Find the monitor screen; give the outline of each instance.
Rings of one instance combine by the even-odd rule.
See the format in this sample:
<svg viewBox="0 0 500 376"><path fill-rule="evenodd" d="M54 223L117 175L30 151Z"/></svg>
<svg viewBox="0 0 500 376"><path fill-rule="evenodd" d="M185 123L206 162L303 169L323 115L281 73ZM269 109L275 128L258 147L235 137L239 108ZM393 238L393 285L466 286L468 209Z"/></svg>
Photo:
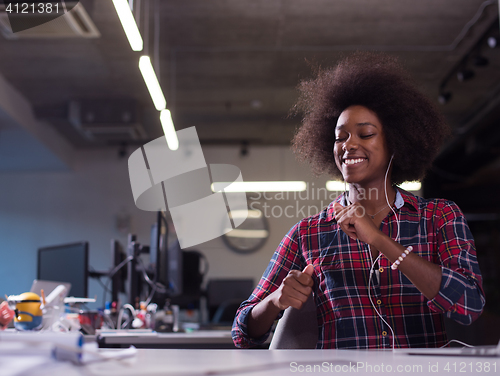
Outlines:
<svg viewBox="0 0 500 376"><path fill-rule="evenodd" d="M152 227L151 234L150 257L151 264L156 274L157 281L161 283L167 288L169 297L177 296L182 294L183 266L183 254L179 243L171 216L162 212L158 212L157 221Z"/></svg>
<svg viewBox="0 0 500 376"><path fill-rule="evenodd" d="M38 264L37 279L51 281L71 283L71 289L69 295L76 297L88 297L88 242L75 243L55 246L45 247L38 249Z"/></svg>
<svg viewBox="0 0 500 376"><path fill-rule="evenodd" d="M111 242L111 254L113 265L111 269L114 273L114 275L110 276L112 279L112 302L117 302L119 297L119 293L125 293L125 284L127 276L127 266L122 263L127 257L124 249L120 242L114 239ZM122 264L122 267L117 270L115 269Z"/></svg>

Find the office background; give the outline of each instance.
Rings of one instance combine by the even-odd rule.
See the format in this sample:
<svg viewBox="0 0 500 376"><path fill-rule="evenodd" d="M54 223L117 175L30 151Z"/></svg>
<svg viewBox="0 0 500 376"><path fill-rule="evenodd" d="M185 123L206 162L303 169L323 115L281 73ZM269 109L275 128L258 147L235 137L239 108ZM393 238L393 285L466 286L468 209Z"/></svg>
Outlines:
<svg viewBox="0 0 500 376"><path fill-rule="evenodd" d="M425 93L436 100L454 131L424 183L422 194L427 197L443 197L455 200L467 214L478 245L478 255L487 286L488 322L498 324L500 315L498 284L500 263L500 204L498 190L500 133L498 129L500 81L500 38L497 1L469 0L414 1L358 0L331 1L317 0L205 1L136 0L130 2L144 38L144 51L135 53L129 46L111 0L83 0L79 2L92 24L78 35L63 24L35 35L9 35L5 10L0 11L0 283L0 294L15 294L29 290L36 273L36 252L39 247L88 240L90 253L89 266L98 271L111 267L110 241L113 237L125 245L127 233L137 234L139 241L148 244L155 214L138 210L134 204L127 172L127 156L143 144L162 135L158 112L154 107L138 68L139 56L150 54L177 130L195 125L208 163L229 163L240 167L244 181L271 180L305 180L313 189L323 188L328 177L314 178L305 165L298 164L288 146L301 118L286 116L297 95L296 86L301 79L311 77L315 68L333 65L340 57L356 50L382 51L399 57ZM249 202L260 208L267 202L270 236L260 250L247 255L232 252L220 238L194 247L206 255L211 266L207 278L253 278L256 283L280 240L295 222L325 205L327 200L308 197L277 199L273 193L256 201L249 193ZM121 134L88 136L81 126L93 122L89 119L76 119L69 106L75 104L99 114L103 107L115 109L110 122L126 127ZM102 287L90 279L88 296L102 298Z"/></svg>

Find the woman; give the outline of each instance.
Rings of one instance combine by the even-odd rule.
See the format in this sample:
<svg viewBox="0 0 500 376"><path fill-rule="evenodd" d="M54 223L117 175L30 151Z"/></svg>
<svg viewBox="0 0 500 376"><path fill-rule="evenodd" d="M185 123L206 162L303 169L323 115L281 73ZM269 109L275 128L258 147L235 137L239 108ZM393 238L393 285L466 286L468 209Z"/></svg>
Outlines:
<svg viewBox="0 0 500 376"><path fill-rule="evenodd" d="M302 126L294 138L294 148L301 158L310 162L315 172L343 178L349 188L321 212L298 222L284 238L275 252L261 280L249 299L240 306L233 325L233 339L237 347L250 347L264 342L274 321L289 307L300 308L313 291L316 304L319 334L316 348L357 348L438 347L447 344L443 315L467 325L481 314L485 300L472 236L462 213L455 203L441 199L422 199L397 187L401 182L421 179L434 158L447 130L444 120L430 101L420 93L394 58L377 54L359 53L341 61L334 69L321 71L316 79L300 84L301 95L297 108L305 113Z"/></svg>

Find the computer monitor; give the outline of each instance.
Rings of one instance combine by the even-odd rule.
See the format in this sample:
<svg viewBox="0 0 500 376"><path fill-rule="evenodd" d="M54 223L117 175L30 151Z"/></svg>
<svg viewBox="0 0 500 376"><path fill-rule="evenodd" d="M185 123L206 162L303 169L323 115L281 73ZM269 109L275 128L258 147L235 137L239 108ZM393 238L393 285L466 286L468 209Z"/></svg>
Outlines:
<svg viewBox="0 0 500 376"><path fill-rule="evenodd" d="M116 271L115 270L127 257L126 253L121 243L114 239L111 242L111 252L112 266L111 271L115 271L115 275L110 276L112 279L112 302L117 302L119 297L119 293L126 293L125 286L127 275L127 265L123 265L120 269Z"/></svg>
<svg viewBox="0 0 500 376"><path fill-rule="evenodd" d="M207 306L210 320L213 321L219 309L223 307L223 312L220 312L219 318L217 320L218 323L232 321L235 315L237 309L241 303L249 297L255 286L252 278L235 279L213 279L208 281L207 286Z"/></svg>
<svg viewBox="0 0 500 376"><path fill-rule="evenodd" d="M183 256L172 219L170 215L162 212L157 212L157 222L151 228L150 258L151 266L155 273L155 279L167 288L166 297L174 297L182 294L183 290Z"/></svg>
<svg viewBox="0 0 500 376"><path fill-rule="evenodd" d="M38 248L38 258L37 279L41 280L71 283L71 289L69 295L77 297L88 297L88 242L79 242L75 243Z"/></svg>

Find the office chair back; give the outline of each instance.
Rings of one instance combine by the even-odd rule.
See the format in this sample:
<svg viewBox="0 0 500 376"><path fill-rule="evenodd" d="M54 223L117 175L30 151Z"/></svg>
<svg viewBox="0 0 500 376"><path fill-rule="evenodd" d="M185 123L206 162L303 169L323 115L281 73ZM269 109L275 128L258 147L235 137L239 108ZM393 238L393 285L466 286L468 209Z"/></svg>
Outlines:
<svg viewBox="0 0 500 376"><path fill-rule="evenodd" d="M269 349L315 349L318 341L318 332L317 309L313 295L311 294L306 302L300 310L290 307L286 309L282 318L278 322Z"/></svg>

